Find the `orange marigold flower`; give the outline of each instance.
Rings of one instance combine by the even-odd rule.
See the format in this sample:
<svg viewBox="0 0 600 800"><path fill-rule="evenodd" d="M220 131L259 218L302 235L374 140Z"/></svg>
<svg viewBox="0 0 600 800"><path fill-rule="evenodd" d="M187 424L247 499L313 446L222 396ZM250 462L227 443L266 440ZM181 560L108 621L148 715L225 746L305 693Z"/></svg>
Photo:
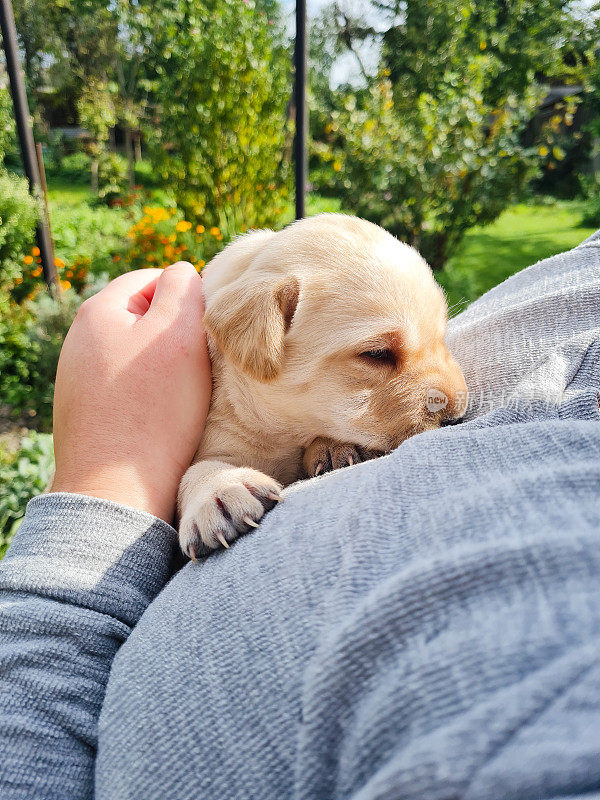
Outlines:
<svg viewBox="0 0 600 800"><path fill-rule="evenodd" d="M176 234L172 234L169 236L169 240L171 243L175 242L177 238Z"/></svg>
<svg viewBox="0 0 600 800"><path fill-rule="evenodd" d="M165 208L159 207L154 207L150 209L150 214L155 223L168 219L169 215Z"/></svg>
<svg viewBox="0 0 600 800"><path fill-rule="evenodd" d="M32 264L34 260L32 256L30 255L28 255L23 258L24 263L28 265Z"/></svg>
<svg viewBox="0 0 600 800"><path fill-rule="evenodd" d="M65 267L65 263L62 259L58 258L54 258L54 264L56 268L61 269Z"/></svg>
<svg viewBox="0 0 600 800"><path fill-rule="evenodd" d="M67 290L71 288L71 283L67 280L61 280L60 283L63 289Z"/></svg>
<svg viewBox="0 0 600 800"><path fill-rule="evenodd" d="M23 278L21 277L17 277L15 280L15 284L19 285L20 284L23 282Z"/></svg>
<svg viewBox="0 0 600 800"><path fill-rule="evenodd" d="M72 278L73 276L73 271L71 270L67 270L65 274L66 278Z"/></svg>
<svg viewBox="0 0 600 800"><path fill-rule="evenodd" d="M121 257L120 256L119 254L114 254L112 258L113 262L115 263L119 262Z"/></svg>
<svg viewBox="0 0 600 800"><path fill-rule="evenodd" d="M202 259L197 262L197 266L201 268L204 267L206 262Z"/></svg>
<svg viewBox="0 0 600 800"><path fill-rule="evenodd" d="M196 232L199 234L201 234L205 232L205 227L202 225L197 225L196 228Z"/></svg>
<svg viewBox="0 0 600 800"><path fill-rule="evenodd" d="M35 268L31 273L33 277L39 277L42 273L42 269L39 267Z"/></svg>
<svg viewBox="0 0 600 800"><path fill-rule="evenodd" d="M219 241L222 241L223 239L223 235L219 233L215 238Z"/></svg>
<svg viewBox="0 0 600 800"><path fill-rule="evenodd" d="M31 251L33 256L38 256L40 255L40 251L38 247L36 246L34 246Z"/></svg>
<svg viewBox="0 0 600 800"><path fill-rule="evenodd" d="M176 223L175 230L178 232L185 232L191 229L192 225L192 223L185 220L181 220Z"/></svg>
<svg viewBox="0 0 600 800"><path fill-rule="evenodd" d="M218 227L214 226L210 228L210 234L213 236L217 237L220 233L220 231Z"/></svg>

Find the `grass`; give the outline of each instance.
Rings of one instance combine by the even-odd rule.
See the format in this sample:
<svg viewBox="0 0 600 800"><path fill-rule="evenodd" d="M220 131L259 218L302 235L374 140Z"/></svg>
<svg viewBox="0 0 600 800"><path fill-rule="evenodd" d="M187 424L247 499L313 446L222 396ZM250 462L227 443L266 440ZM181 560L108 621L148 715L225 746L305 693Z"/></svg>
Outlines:
<svg viewBox="0 0 600 800"><path fill-rule="evenodd" d="M466 235L457 252L436 276L447 292L449 305L471 302L491 288L525 267L538 261L574 247L594 232L594 228L580 226L584 205L577 201L555 201L550 203L527 205L520 204L510 207L493 223L487 226L473 228Z"/></svg>
<svg viewBox="0 0 600 800"><path fill-rule="evenodd" d="M86 204L93 198L89 185L85 184L75 184L66 180L56 178L54 179L48 179L48 196L50 204L71 207Z"/></svg>

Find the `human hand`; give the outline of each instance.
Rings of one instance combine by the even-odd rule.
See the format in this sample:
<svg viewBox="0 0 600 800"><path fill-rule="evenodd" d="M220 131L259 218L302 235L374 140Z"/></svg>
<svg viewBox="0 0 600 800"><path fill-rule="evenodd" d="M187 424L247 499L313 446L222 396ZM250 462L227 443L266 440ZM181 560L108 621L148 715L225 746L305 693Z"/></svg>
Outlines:
<svg viewBox="0 0 600 800"><path fill-rule="evenodd" d="M56 471L50 492L73 492L110 500L149 512L166 521L173 522L179 480L190 463L201 438L211 395L211 374L203 322L204 302L201 278L191 264L180 262L163 270L147 269L123 274L82 305L66 337L59 360L54 401L54 434Z"/></svg>

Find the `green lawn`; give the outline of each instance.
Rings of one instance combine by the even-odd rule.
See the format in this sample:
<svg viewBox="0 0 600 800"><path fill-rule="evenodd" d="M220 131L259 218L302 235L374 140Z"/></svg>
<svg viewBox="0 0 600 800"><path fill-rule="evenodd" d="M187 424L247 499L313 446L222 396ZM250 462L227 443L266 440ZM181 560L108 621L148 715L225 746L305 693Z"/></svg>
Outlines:
<svg viewBox="0 0 600 800"><path fill-rule="evenodd" d="M59 204L62 206L75 206L88 203L93 197L88 184L77 184L64 180L63 179L48 179L48 196L51 203Z"/></svg>
<svg viewBox="0 0 600 800"><path fill-rule="evenodd" d="M450 306L461 302L468 303L521 269L540 260L574 247L594 232L593 228L581 227L579 223L583 212L583 205L577 201L557 201L550 205L516 205L509 208L490 226L475 228L468 232L458 251L436 277L446 290Z"/></svg>

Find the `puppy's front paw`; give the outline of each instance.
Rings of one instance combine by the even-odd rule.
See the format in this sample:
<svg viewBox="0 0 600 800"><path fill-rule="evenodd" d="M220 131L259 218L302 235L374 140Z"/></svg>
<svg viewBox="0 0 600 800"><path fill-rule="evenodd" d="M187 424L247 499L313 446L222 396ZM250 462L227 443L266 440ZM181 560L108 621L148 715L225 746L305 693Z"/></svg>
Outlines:
<svg viewBox="0 0 600 800"><path fill-rule="evenodd" d="M226 468L207 475L200 471L194 475L192 466L186 479L185 493L186 501L182 508L179 529L179 538L182 551L195 561L197 555L203 555L220 546L227 547L239 536L258 526L259 519L281 499L281 485L271 477L250 468Z"/></svg>
<svg viewBox="0 0 600 800"><path fill-rule="evenodd" d="M312 477L374 458L376 454L361 447L347 443L343 443L326 437L318 437L306 448L303 459L303 466L308 476Z"/></svg>

